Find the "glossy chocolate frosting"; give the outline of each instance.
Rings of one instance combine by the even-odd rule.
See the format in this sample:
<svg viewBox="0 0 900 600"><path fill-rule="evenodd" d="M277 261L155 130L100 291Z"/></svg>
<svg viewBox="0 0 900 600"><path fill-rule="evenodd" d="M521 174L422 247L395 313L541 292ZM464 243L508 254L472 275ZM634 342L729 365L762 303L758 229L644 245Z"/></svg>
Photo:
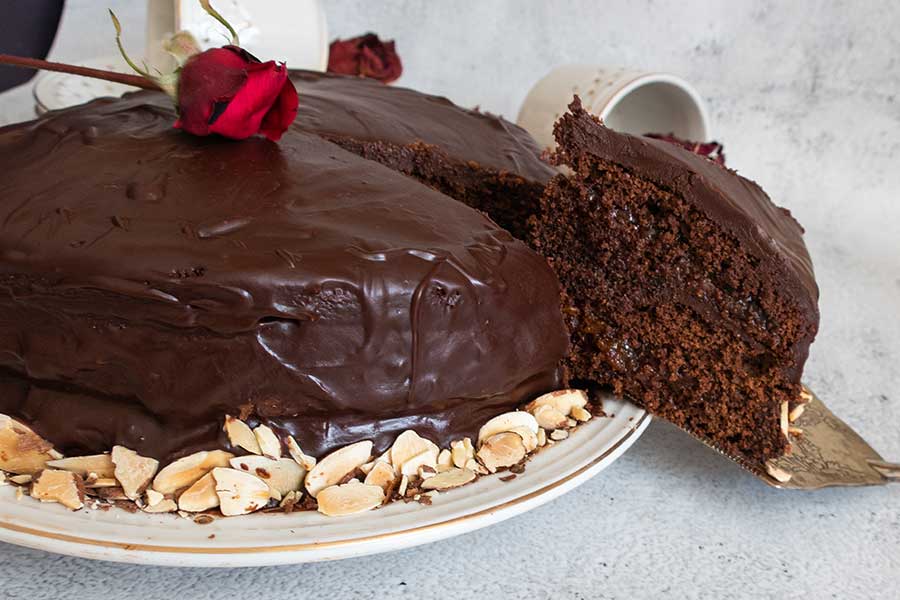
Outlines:
<svg viewBox="0 0 900 600"><path fill-rule="evenodd" d="M376 80L309 71L296 70L290 72L301 98L295 127L331 138L347 138L400 145L419 143L436 146L449 157L464 162L473 161L482 167L513 173L530 180L545 182L558 172L540 158L541 152L533 138L522 128L500 117L459 107L446 98L422 93L408 88L384 85Z"/></svg>
<svg viewBox="0 0 900 600"><path fill-rule="evenodd" d="M24 419L67 453L103 451L118 443L162 460L225 443L220 430L223 415L245 413L295 435L307 452L318 454L355 440L373 439L384 448L398 431L411 427L439 442L474 433L486 419L559 384L558 365L568 347L559 307L559 284L544 260L481 214L390 169L347 152L319 136L294 128L277 144L258 137L239 142L215 138L195 138L173 129L174 113L162 95L139 93L118 100L104 99L0 130L0 410ZM490 132L476 131L469 149L477 159L528 168L500 135L495 149ZM356 119L382 119L361 102ZM371 132L388 136L387 120Z"/></svg>

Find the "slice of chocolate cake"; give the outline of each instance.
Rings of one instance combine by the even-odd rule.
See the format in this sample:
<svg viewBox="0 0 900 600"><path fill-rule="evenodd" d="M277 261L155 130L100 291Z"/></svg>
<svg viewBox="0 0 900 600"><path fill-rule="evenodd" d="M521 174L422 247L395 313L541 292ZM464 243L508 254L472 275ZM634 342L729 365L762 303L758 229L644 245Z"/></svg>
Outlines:
<svg viewBox="0 0 900 600"><path fill-rule="evenodd" d="M787 210L775 206L758 185L719 165L664 141L616 133L583 110L577 98L554 129L558 147L555 160L572 168L573 175L553 178L542 200L542 212L532 220L534 246L550 260L566 291L564 303L574 347L568 361L574 379L608 386L658 415L756 464L785 452L789 443L781 424L783 411L799 403L801 371L818 328L817 288L800 227Z"/></svg>
<svg viewBox="0 0 900 600"><path fill-rule="evenodd" d="M521 239L527 238L527 218L538 211L539 201L545 185L557 172L540 158L540 151L532 137L523 129L499 117L462 108L447 99L400 87L384 85L376 80L306 71L293 71L291 76L299 91L301 98L295 127L321 136L356 154L402 172L472 207L489 214L493 220Z"/></svg>

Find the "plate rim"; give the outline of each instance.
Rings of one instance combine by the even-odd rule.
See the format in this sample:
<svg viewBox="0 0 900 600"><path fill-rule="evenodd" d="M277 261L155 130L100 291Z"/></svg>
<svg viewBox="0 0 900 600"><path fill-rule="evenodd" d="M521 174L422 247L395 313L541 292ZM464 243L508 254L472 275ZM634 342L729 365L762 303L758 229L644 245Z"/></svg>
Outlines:
<svg viewBox="0 0 900 600"><path fill-rule="evenodd" d="M293 560L272 561L263 564L279 564L309 562L346 558L380 552L373 545L395 539L408 541L397 545L396 549L415 546L479 529L477 522L488 518L483 527L508 519L557 498L552 492L567 485L578 486L594 475L589 472L599 466L606 467L639 438L651 421L651 414L636 406L639 412L634 421L616 441L598 455L573 471L534 490L472 512L429 523L366 535L330 540L256 546L227 546L167 545L118 541L85 537L68 533L54 532L0 520L0 541L49 552L85 558L144 564L171 565L165 558L176 556L192 556L197 558L236 557L243 555L259 555L288 557L295 556ZM296 557L296 553L317 554L338 548L338 555ZM477 526L464 528L443 536L439 534L450 528L475 522ZM209 566L229 567L264 563L253 561ZM360 546L359 552L341 553L340 549ZM89 549L105 549L111 553L99 556ZM532 501L544 498L543 502L528 506ZM203 566L189 558L190 566ZM48 547L52 543L60 543L63 547ZM10 532L12 536L2 535L4 531ZM515 506L523 509L515 512Z"/></svg>

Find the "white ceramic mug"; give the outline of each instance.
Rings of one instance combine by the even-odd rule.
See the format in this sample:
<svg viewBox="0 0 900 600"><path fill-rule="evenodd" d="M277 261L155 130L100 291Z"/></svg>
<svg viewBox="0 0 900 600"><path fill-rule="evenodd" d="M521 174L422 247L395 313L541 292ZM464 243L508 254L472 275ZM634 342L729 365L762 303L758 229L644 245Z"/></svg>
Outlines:
<svg viewBox="0 0 900 600"><path fill-rule="evenodd" d="M262 60L274 60L286 62L289 68L326 70L328 57L328 41L325 13L320 0L219 0L213 4L217 11L232 24L240 37L241 45ZM203 49L220 46L229 43L225 28L204 12L198 0L147 0L147 46L145 54L148 64L164 71L172 66L172 59L163 49L163 40L176 31L187 30L194 34Z"/></svg>
<svg viewBox="0 0 900 600"><path fill-rule="evenodd" d="M541 147L551 148L555 146L552 131L554 122L565 113L574 95L579 96L585 109L601 118L607 126L618 131L635 134L658 133L675 135L684 139L703 142L709 139L709 118L703 99L691 85L674 75L585 65L565 65L555 69L535 84L528 94L519 113L517 122L534 136Z"/></svg>

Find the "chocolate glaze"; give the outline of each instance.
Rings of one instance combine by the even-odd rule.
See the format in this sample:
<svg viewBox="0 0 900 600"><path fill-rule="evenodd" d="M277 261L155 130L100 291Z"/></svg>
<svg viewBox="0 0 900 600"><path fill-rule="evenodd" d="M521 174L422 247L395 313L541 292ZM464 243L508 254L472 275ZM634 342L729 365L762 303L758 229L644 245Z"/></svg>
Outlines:
<svg viewBox="0 0 900 600"><path fill-rule="evenodd" d="M398 173L349 153L319 136L294 128L277 144L256 137L239 143L216 138L195 138L172 129L174 114L162 95L141 93L118 100L104 99L0 130L0 411L23 418L67 453L104 451L117 443L165 460L201 447L227 446L219 429L224 414L246 410L280 430L293 433L307 452L319 454L353 440L373 439L383 448L397 431L411 427L439 442L474 433L486 419L560 383L558 365L568 347L559 307L559 285L544 259L479 213ZM494 134L472 124L474 139L450 141L482 160L491 160ZM525 158L508 150L501 127L497 165L530 168ZM458 110L428 99L443 114Z"/></svg>
<svg viewBox="0 0 900 600"><path fill-rule="evenodd" d="M291 75L301 98L295 127L330 138L350 138L361 141L383 142L402 146L419 142L439 147L447 156L466 162L473 161L484 167L510 172L531 180L545 182L558 172L540 158L541 152L533 138L522 128L500 117L459 107L444 97L429 95L406 88L384 85L376 80L308 71L294 70Z"/></svg>
<svg viewBox="0 0 900 600"><path fill-rule="evenodd" d="M794 360L790 370L790 378L799 383L809 348L818 330L819 316L818 303L819 291L815 280L812 262L803 239L804 230L787 209L776 206L758 184L706 158L663 140L620 133L603 126L601 122L582 108L580 99L576 96L567 113L555 125L554 132L559 148L555 161L574 166L578 161L596 158L620 165L632 173L682 197L731 234L760 261L760 270L770 274L786 291L785 297L796 303L810 325L803 341L794 347ZM702 311L710 307L699 305L696 299L684 296L680 301Z"/></svg>

